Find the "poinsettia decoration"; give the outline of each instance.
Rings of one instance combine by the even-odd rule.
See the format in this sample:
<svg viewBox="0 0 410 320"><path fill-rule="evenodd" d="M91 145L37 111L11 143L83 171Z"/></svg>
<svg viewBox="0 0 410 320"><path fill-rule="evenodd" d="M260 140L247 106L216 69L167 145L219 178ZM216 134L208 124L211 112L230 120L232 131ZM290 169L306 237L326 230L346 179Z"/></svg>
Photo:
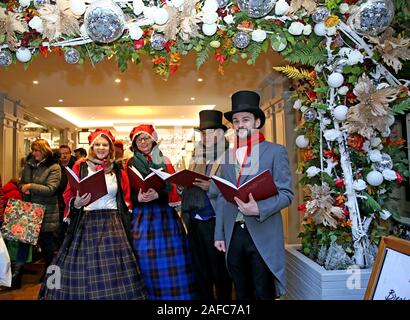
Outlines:
<svg viewBox="0 0 410 320"><path fill-rule="evenodd" d="M390 26L380 37L368 37L372 42L376 44L376 48L381 54L382 58L386 64L394 69L396 73L402 69L402 64L399 59L406 60L410 60L410 50L409 46L410 42L410 38L403 38L399 39L393 37L394 31Z"/></svg>
<svg viewBox="0 0 410 320"><path fill-rule="evenodd" d="M367 75L363 74L354 88L354 93L360 102L354 106L350 107L347 114L347 121L344 127L349 133L357 133L369 139L372 137L375 128L381 133L386 130L386 125L388 121L390 107L389 104L395 100L400 91L400 87L395 87L389 86L378 90Z"/></svg>

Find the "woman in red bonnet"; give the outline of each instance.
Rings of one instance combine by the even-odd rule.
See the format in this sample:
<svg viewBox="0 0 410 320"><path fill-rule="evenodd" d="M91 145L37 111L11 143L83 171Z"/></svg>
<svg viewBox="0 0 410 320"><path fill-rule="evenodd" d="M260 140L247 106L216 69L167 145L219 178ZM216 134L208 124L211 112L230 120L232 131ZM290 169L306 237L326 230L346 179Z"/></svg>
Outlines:
<svg viewBox="0 0 410 320"><path fill-rule="evenodd" d="M134 239L133 243L138 256L138 261L142 276L146 285L149 300L180 300L195 299L193 277L187 242L187 237L180 217L173 207L180 204L180 198L176 191L176 186L166 183L164 188L157 191L151 188L146 193L140 190L131 190L133 207L133 215L132 224ZM133 128L130 134L134 156L127 160L127 167L134 167L145 177L152 172L149 168L160 169L171 174L175 172L168 158L164 156L157 145L158 137L153 125L144 124Z"/></svg>
<svg viewBox="0 0 410 320"><path fill-rule="evenodd" d="M88 136L90 146L88 157L78 160L73 167L74 173L81 179L99 170L104 169L108 194L90 203L91 194L87 193L80 197L68 184L64 194L67 211L64 216L69 218L70 223L67 235L59 252L53 262L55 268L51 274L47 274L41 288L39 299L90 300L106 300L137 300L145 299L146 294L132 246L130 234L130 217L131 207L128 176L114 161L114 137L109 130L97 129ZM59 272L60 278L55 275Z"/></svg>

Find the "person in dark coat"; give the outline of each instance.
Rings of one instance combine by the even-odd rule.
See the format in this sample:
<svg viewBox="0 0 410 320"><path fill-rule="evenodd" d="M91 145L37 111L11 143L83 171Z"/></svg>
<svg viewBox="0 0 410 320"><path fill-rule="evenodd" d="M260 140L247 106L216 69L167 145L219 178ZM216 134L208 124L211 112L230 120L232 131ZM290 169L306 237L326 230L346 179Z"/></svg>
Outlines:
<svg viewBox="0 0 410 320"><path fill-rule="evenodd" d="M182 196L182 217L187 227L189 243L192 260L192 264L197 286L198 298L202 300L230 300L232 291L232 283L226 267L223 253L218 251L214 246L215 214L217 192L210 192L210 188L211 180L199 180L191 187L183 189ZM200 125L197 129L201 134L201 141L196 145L194 153L190 163L189 170L211 177L220 173L220 158L229 146L229 144L224 135L227 127L222 124L222 112L215 110L203 110L199 113L200 121Z"/></svg>
<svg viewBox="0 0 410 320"><path fill-rule="evenodd" d="M54 157L52 150L46 140L42 139L37 139L31 145L32 153L28 156L19 185L23 195L23 200L26 201L40 204L45 206L45 210L39 238L40 245L44 254L45 266L45 271L51 263L55 246L55 242L53 233L58 230L59 222L58 199L57 191L61 180L61 169L58 163L58 158ZM29 244L21 244L19 250L25 248L28 254Z"/></svg>
<svg viewBox="0 0 410 320"><path fill-rule="evenodd" d="M69 228L63 244L53 262L54 269L59 271L58 284L54 284L53 280L57 281L53 271L47 274L42 284L39 295L39 299L54 300L141 300L146 298L145 286L140 274L135 253L132 249L130 227L130 217L131 207L128 176L114 161L114 137L109 130L101 129L96 129L88 138L90 146L88 157L77 161L73 168L73 172L82 179L100 170L104 170L107 189L107 194L91 203L91 193L86 193L81 196L68 184L64 196L66 203L65 217L70 220Z"/></svg>

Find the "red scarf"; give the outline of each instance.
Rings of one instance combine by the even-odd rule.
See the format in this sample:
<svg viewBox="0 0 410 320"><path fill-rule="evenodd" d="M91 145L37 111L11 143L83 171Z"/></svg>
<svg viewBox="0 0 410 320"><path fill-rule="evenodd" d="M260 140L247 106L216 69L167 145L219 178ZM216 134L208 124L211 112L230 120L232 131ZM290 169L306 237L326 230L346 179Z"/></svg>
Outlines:
<svg viewBox="0 0 410 320"><path fill-rule="evenodd" d="M239 185L243 170L246 163L248 157L251 153L252 149L252 147L261 142L265 141L265 138L263 134L258 131L256 131L251 134L251 136L248 136L246 140L242 139L236 138L235 142L234 151L236 156L236 150L239 148L246 146L247 148L245 156L243 161L241 167L240 173L239 173L236 185L238 187Z"/></svg>

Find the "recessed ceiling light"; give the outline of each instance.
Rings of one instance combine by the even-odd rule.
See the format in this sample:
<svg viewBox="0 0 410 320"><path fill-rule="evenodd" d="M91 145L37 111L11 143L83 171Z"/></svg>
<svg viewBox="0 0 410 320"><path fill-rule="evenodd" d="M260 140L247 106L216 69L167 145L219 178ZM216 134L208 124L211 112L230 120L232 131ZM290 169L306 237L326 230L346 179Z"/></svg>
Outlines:
<svg viewBox="0 0 410 320"><path fill-rule="evenodd" d="M179 117L181 118L185 118L185 116L183 115L181 116Z"/></svg>
<svg viewBox="0 0 410 320"><path fill-rule="evenodd" d="M39 84L39 83L36 79L35 81L34 79L33 84Z"/></svg>
<svg viewBox="0 0 410 320"><path fill-rule="evenodd" d="M120 83L121 81L122 80L118 78L116 79L115 80L116 83Z"/></svg>
<svg viewBox="0 0 410 320"><path fill-rule="evenodd" d="M124 101L127 102L129 101L129 98L124 98Z"/></svg>
<svg viewBox="0 0 410 320"><path fill-rule="evenodd" d="M63 99L60 99L57 101L62 102L63 102Z"/></svg>
<svg viewBox="0 0 410 320"><path fill-rule="evenodd" d="M94 115L92 118L91 116L91 119L95 119Z"/></svg>
<svg viewBox="0 0 410 320"><path fill-rule="evenodd" d="M191 97L190 100L193 101L195 100L195 97Z"/></svg>
<svg viewBox="0 0 410 320"><path fill-rule="evenodd" d="M198 78L197 81L199 82L203 82L204 81L203 78Z"/></svg>

